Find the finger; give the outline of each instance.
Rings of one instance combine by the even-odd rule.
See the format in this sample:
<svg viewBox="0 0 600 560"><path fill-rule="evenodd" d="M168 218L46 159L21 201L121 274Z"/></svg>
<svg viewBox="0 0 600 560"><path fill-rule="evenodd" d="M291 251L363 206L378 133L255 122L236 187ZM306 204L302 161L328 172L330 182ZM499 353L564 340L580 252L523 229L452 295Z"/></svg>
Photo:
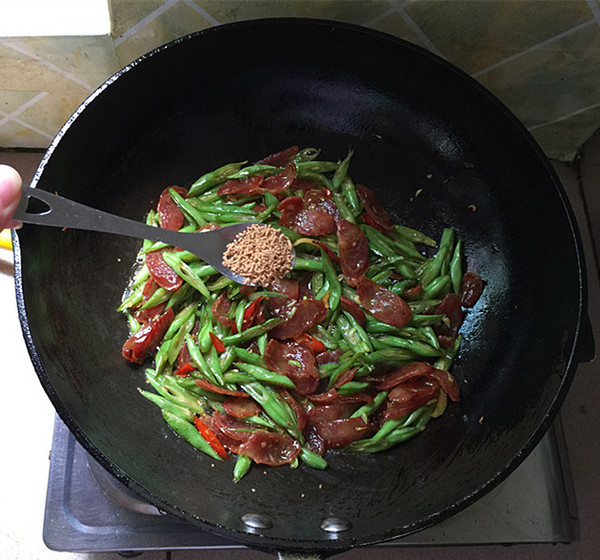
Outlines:
<svg viewBox="0 0 600 560"><path fill-rule="evenodd" d="M21 223L12 219L20 200L21 196L22 180L18 172L10 166L0 164L0 229L19 227Z"/></svg>

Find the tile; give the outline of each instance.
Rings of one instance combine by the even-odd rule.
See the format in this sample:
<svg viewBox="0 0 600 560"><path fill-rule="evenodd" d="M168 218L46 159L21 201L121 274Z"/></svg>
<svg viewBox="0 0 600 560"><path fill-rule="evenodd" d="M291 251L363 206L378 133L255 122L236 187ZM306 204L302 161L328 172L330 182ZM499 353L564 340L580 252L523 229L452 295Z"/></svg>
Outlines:
<svg viewBox="0 0 600 560"><path fill-rule="evenodd" d="M6 147L32 147L45 148L68 118L88 95L118 69L112 39L108 37L47 37L0 39L0 145Z"/></svg>
<svg viewBox="0 0 600 560"><path fill-rule="evenodd" d="M116 52L120 65L124 66L144 54L183 35L210 27L214 24L202 14L184 3L178 2L164 11L152 12L146 19L142 18L126 31L126 34L121 36L121 40L116 41ZM134 27L139 24L139 28Z"/></svg>
<svg viewBox="0 0 600 560"><path fill-rule="evenodd" d="M114 53L113 37L107 36L48 37L32 37L5 39L0 40L2 47L9 50L11 56L16 57L19 64L27 68L43 68L52 72L55 79L59 76L65 81L69 81L88 91L95 89L109 76L118 70L118 63ZM6 49L0 54L3 63L5 62ZM23 89L42 89L31 86ZM13 80L18 80L18 76L13 76ZM35 79L35 75L27 77ZM24 75L20 81L26 80ZM40 81L45 78L42 74Z"/></svg>
<svg viewBox="0 0 600 560"><path fill-rule="evenodd" d="M379 18L374 22L367 25L367 27L377 30L408 41L412 43L425 48L426 46L420 38L397 11L392 11Z"/></svg>
<svg viewBox="0 0 600 560"><path fill-rule="evenodd" d="M12 120L0 125L0 146L7 148L46 148L51 142L52 136L41 131L32 125L31 126L19 121Z"/></svg>
<svg viewBox="0 0 600 560"><path fill-rule="evenodd" d="M560 161L573 161L580 147L598 130L600 122L600 107L595 107L554 123L532 129L531 133L548 157Z"/></svg>
<svg viewBox="0 0 600 560"><path fill-rule="evenodd" d="M528 126L538 125L558 119L581 109L600 103L600 29L596 24L572 34L565 36L542 49L532 50L512 60L478 76L477 80L494 93Z"/></svg>
<svg viewBox="0 0 600 560"><path fill-rule="evenodd" d="M268 17L308 17L330 19L359 24L363 24L389 10L390 6L389 2L382 0L367 0L361 1L349 0L196 0L196 4L204 9L213 17L221 23Z"/></svg>
<svg viewBox="0 0 600 560"><path fill-rule="evenodd" d="M509 0L479 1L460 0L446 1L417 0L406 5L406 11L445 57L450 61L470 73L484 68L584 22L593 20L593 15L587 3L583 1L561 0L535 0L519 1Z"/></svg>
<svg viewBox="0 0 600 560"><path fill-rule="evenodd" d="M116 38L120 36L144 18L152 14L166 5L174 4L165 0L138 0L134 2L130 0L108 0L110 9L112 34Z"/></svg>

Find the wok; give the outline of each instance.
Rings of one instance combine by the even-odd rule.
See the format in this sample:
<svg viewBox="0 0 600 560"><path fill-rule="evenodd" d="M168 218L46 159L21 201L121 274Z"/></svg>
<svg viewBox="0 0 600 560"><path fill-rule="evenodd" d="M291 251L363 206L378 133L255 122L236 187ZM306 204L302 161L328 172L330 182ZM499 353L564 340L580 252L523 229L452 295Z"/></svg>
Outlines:
<svg viewBox="0 0 600 560"><path fill-rule="evenodd" d="M503 480L540 440L561 404L571 380L584 305L584 270L577 228L560 183L540 149L516 118L492 95L455 67L410 43L355 26L318 20L271 19L222 26L181 38L140 58L111 78L86 100L55 138L36 173L33 184L102 210L141 220L165 186L173 184L188 186L203 173L232 161L254 160L293 144L321 147L323 159L341 159L354 147L350 176L374 189L396 220L439 238L444 226L451 226L464 241L468 267L485 279L484 293L462 327L466 340L453 368L463 397L416 439L376 456L331 453L326 471L256 468L236 486L231 481L231 464L215 464L169 430L158 409L137 394L144 372L124 361L119 350L127 335L127 324L115 310L129 278L139 242L106 234L25 226L15 239L16 289L23 332L39 379L63 421L89 453L116 477L154 505L205 529L261 549L329 554L415 532L459 512ZM345 531L324 532L322 522L341 517ZM265 528L244 525L247 513L264 515Z"/></svg>

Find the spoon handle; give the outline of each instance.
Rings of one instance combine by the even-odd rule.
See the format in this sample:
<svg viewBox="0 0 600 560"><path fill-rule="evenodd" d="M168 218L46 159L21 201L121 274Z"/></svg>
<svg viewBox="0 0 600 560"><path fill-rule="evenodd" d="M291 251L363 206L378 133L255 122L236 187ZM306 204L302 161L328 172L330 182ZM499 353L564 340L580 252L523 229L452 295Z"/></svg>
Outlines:
<svg viewBox="0 0 600 560"><path fill-rule="evenodd" d="M174 246L181 246L183 240L181 234L167 229L150 226L144 223L107 213L84 205L40 189L23 186L22 197L14 216L16 220L26 223L118 234L141 239L164 242ZM48 208L47 210L37 213L27 211L28 203L31 198L43 202ZM199 251L195 247L195 252Z"/></svg>

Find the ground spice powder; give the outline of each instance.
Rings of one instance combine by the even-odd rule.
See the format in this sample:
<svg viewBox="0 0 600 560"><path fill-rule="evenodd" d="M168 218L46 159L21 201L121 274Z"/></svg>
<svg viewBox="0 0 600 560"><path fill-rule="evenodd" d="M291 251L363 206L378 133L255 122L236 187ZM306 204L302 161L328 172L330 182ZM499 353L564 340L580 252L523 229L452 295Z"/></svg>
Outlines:
<svg viewBox="0 0 600 560"><path fill-rule="evenodd" d="M254 224L243 232L237 235L232 242L228 244L223 255L223 264L229 268L235 273L245 277L247 283L267 286L281 279L291 270L293 262L293 250L291 242L281 231L268 225Z"/></svg>

